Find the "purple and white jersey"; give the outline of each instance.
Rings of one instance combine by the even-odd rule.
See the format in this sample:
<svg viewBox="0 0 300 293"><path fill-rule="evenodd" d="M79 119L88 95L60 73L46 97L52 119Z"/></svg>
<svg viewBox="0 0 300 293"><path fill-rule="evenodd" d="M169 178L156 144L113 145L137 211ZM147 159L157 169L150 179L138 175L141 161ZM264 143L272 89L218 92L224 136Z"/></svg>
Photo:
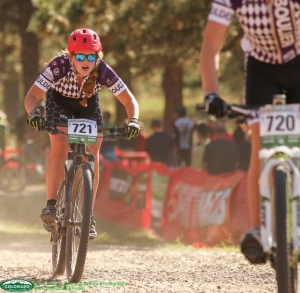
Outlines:
<svg viewBox="0 0 300 293"><path fill-rule="evenodd" d="M209 16L209 20L228 26L234 14L235 14L244 32L244 36L241 42L243 50L251 56L260 61L273 64L279 64L288 62L300 54L300 0L271 0L269 5L266 0L214 0L211 11Z"/></svg>
<svg viewBox="0 0 300 293"><path fill-rule="evenodd" d="M81 93L82 84L80 89L76 76L76 73L73 67L70 63L69 58L65 55L60 55L51 61L45 69L40 75L37 79L34 84L44 91L46 91L51 88L66 97L75 98L88 98L93 95L86 96L84 92ZM93 94L97 93L104 85L115 95L117 95L124 91L127 87L110 66L106 64L102 59L100 62L98 73L98 77L95 83L94 92ZM84 82L87 80L83 80L83 84Z"/></svg>

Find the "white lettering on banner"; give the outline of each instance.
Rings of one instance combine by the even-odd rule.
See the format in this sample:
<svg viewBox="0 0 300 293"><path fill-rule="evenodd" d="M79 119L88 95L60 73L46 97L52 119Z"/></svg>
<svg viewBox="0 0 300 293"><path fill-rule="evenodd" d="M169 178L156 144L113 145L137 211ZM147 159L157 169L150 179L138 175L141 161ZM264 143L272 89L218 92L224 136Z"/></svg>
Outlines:
<svg viewBox="0 0 300 293"><path fill-rule="evenodd" d="M152 217L160 219L162 218L163 207L163 203L162 201L158 201L152 198L151 199L151 213Z"/></svg>
<svg viewBox="0 0 300 293"><path fill-rule="evenodd" d="M157 172L153 171L152 174L152 187L151 208L151 213L152 217L159 219L161 219L163 208L164 203L167 189L169 180L169 176L162 176L157 173Z"/></svg>
<svg viewBox="0 0 300 293"><path fill-rule="evenodd" d="M109 190L114 191L120 193L125 190L128 190L129 185L128 181L124 180L119 178L111 177L110 181Z"/></svg>
<svg viewBox="0 0 300 293"><path fill-rule="evenodd" d="M50 84L46 81L40 76L37 78L37 83L39 83L43 88L48 89L50 88Z"/></svg>
<svg viewBox="0 0 300 293"><path fill-rule="evenodd" d="M197 199L201 193L202 188L198 186L193 186L180 182L174 186L174 187L170 192L175 196L177 193L178 200L171 198L167 205L172 207L172 208L169 214L169 219L172 221L176 221L180 223L184 227L192 227L196 226L197 219L194 217L198 214L190 209L197 206L193 204Z"/></svg>
<svg viewBox="0 0 300 293"><path fill-rule="evenodd" d="M226 188L228 189L220 190L216 191L216 190L206 192L202 194L198 203L198 215L199 223L201 227L205 227L211 225L220 225L224 224L225 220L226 210L226 203L229 196L232 191L232 188Z"/></svg>

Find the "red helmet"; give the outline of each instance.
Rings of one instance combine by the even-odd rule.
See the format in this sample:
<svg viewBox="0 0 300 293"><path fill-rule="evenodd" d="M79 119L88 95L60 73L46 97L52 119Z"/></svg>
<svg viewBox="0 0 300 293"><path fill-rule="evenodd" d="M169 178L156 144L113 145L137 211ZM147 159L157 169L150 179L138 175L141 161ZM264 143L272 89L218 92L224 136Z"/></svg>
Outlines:
<svg viewBox="0 0 300 293"><path fill-rule="evenodd" d="M98 34L94 31L90 29L86 28L81 28L72 32L69 37L68 42L67 49L69 52L80 51L94 51L98 52L102 50L102 46Z"/></svg>

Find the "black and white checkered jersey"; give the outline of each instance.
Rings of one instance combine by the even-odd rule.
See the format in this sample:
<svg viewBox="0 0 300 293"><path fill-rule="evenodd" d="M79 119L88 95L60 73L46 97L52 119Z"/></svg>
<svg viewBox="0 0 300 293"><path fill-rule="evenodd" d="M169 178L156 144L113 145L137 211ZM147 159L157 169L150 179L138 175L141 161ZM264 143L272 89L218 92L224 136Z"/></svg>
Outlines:
<svg viewBox="0 0 300 293"><path fill-rule="evenodd" d="M213 5L208 19L227 26L229 25L234 14L235 14L244 32L244 36L241 42L242 47L244 51L256 59L260 61L272 64L279 64L288 62L300 54L300 0L272 0L270 5L265 2L268 0L213 0Z"/></svg>
<svg viewBox="0 0 300 293"><path fill-rule="evenodd" d="M70 62L68 57L64 54L54 58L40 75L37 79L34 84L44 91L46 91L51 88L66 97L75 98L87 98L92 95L87 96L84 92L80 93L80 89L73 66ZM113 70L113 69L102 60L101 59L99 67L98 77L95 83L94 94L98 92L105 85L114 95L118 95L126 89L126 86L123 82Z"/></svg>

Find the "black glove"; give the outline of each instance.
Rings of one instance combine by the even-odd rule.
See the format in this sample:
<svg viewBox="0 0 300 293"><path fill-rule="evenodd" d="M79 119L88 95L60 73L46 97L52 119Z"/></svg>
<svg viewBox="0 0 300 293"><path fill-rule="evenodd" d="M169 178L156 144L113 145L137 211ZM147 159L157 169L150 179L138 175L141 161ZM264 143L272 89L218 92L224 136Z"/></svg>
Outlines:
<svg viewBox="0 0 300 293"><path fill-rule="evenodd" d="M209 114L215 115L217 118L221 118L225 116L226 115L228 110L228 106L225 101L220 98L217 93L211 93L205 96L205 102L206 110L208 113Z"/></svg>
<svg viewBox="0 0 300 293"><path fill-rule="evenodd" d="M140 131L140 127L138 123L138 120L134 118L130 118L128 123L125 126L125 132L124 139L128 139L128 140L138 135Z"/></svg>
<svg viewBox="0 0 300 293"><path fill-rule="evenodd" d="M44 129L45 125L45 120L38 111L35 111L30 113L27 119L27 124L34 128L38 131L40 131Z"/></svg>

